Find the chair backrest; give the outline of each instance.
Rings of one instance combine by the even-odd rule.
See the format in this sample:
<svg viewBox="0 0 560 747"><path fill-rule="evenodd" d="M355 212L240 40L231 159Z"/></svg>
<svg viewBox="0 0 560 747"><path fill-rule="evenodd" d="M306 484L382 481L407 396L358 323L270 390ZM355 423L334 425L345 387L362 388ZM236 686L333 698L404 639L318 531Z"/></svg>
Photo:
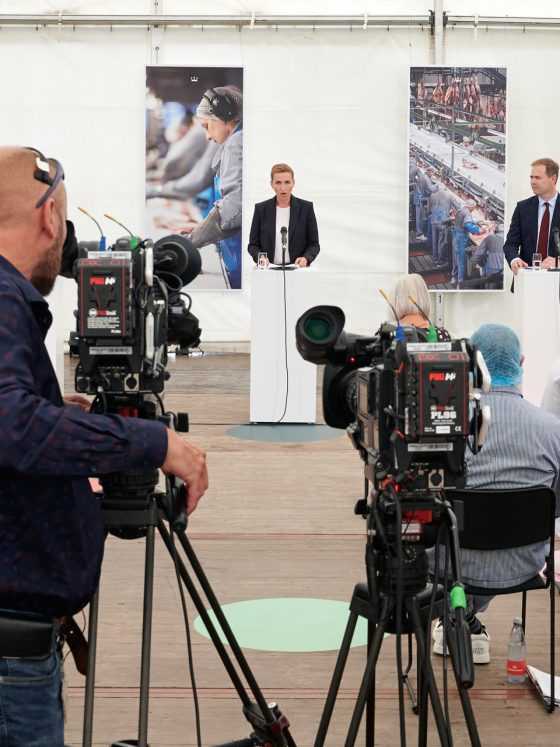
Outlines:
<svg viewBox="0 0 560 747"><path fill-rule="evenodd" d="M553 490L545 485L520 489L496 490L447 490L447 497L453 505L458 518L460 547L464 549L481 550L495 550L513 548L547 541L554 536L556 495Z"/></svg>

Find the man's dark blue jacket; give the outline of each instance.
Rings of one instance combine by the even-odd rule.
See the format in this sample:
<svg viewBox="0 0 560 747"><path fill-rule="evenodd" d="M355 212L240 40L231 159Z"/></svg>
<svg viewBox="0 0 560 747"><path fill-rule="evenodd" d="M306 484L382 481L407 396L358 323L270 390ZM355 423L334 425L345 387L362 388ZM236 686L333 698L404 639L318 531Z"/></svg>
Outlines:
<svg viewBox="0 0 560 747"><path fill-rule="evenodd" d="M138 419L88 414L76 406L65 405L43 340L53 320L47 303L29 281L4 258L0 257L0 608L37 612L54 618L76 612L88 602L97 586L102 560L104 536L99 503L90 489L87 477L149 466L158 467L164 462L167 447L166 429L162 424Z"/></svg>
<svg viewBox="0 0 560 747"><path fill-rule="evenodd" d="M539 201L537 196L532 197L518 202L514 211L504 247L504 253L509 264L517 257L523 259L528 265L532 264L532 255L537 251L538 233L538 213ZM556 256L552 229L560 226L560 197L556 201L554 212L551 218L551 223L549 236L548 255Z"/></svg>

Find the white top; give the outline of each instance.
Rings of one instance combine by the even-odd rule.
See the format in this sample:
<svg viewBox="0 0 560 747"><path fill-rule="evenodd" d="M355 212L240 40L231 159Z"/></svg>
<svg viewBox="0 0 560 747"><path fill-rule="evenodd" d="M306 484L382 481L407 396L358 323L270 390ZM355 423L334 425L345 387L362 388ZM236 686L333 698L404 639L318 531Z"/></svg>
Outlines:
<svg viewBox="0 0 560 747"><path fill-rule="evenodd" d="M275 241L274 264L282 265L282 252L281 229L283 227L289 228L290 207L278 207L278 204L276 207L276 222ZM286 264L290 262L288 247L288 234L286 234L286 243L285 258Z"/></svg>
<svg viewBox="0 0 560 747"><path fill-rule="evenodd" d="M543 199L540 195L538 198L539 202L538 215L537 240L537 246L534 251L537 252L538 243L538 239L540 231L541 222L544 214L545 208L545 203L548 203L549 207L549 239L550 235L550 230L552 221L552 217L554 212L556 201L558 197L558 192L556 192L554 196L547 200ZM547 242L547 248L548 246L548 240Z"/></svg>

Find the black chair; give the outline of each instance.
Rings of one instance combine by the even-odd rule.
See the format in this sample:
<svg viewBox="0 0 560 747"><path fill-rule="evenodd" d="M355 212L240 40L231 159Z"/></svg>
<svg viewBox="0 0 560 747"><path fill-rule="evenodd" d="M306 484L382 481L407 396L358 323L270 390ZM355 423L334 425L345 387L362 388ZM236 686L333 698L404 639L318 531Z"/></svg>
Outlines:
<svg viewBox="0 0 560 747"><path fill-rule="evenodd" d="M554 712L555 642L555 575L554 553L556 496L551 488L544 486L523 489L493 490L454 490L447 493L457 515L460 529L459 538L461 549L488 551L515 548L542 542L550 542L550 551L546 558L544 579L539 573L522 584L505 588L493 588L469 586L465 585L465 593L473 595L492 596L522 592L522 620L524 632L526 627L526 596L528 591L549 589L550 599L550 652L551 698L550 706L545 706L550 713Z"/></svg>

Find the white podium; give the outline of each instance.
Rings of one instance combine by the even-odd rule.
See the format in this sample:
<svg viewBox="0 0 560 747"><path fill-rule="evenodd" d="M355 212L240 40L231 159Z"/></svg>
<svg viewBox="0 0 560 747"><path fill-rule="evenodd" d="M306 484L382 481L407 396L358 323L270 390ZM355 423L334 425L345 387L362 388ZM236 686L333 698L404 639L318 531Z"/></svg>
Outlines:
<svg viewBox="0 0 560 747"><path fill-rule="evenodd" d="M300 315L310 307L319 303L321 274L308 267L284 272L272 269L260 270L255 268L251 275L251 354L250 377L250 421L256 422L314 423L316 419L316 396L317 366L303 360L296 349L295 338L295 325ZM284 280L286 295L286 344L285 346Z"/></svg>
<svg viewBox="0 0 560 747"><path fill-rule="evenodd" d="M520 339L522 352L525 358L523 365L523 392L525 399L536 405L540 406L548 375L554 362L560 355L560 272L527 269L519 271L515 281L516 309L516 328Z"/></svg>

